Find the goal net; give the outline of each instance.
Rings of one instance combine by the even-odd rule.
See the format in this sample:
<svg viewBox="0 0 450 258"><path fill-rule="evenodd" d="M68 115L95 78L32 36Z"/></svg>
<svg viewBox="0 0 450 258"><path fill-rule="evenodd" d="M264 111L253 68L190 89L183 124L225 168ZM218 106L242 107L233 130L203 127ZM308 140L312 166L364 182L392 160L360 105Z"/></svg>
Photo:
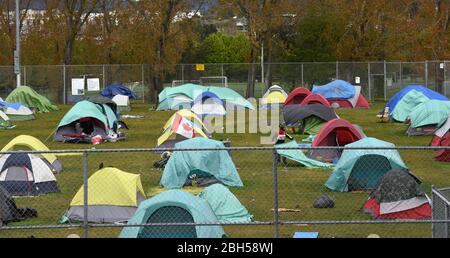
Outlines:
<svg viewBox="0 0 450 258"><path fill-rule="evenodd" d="M200 77L200 84L206 86L217 86L228 87L228 81L226 76L212 76L208 77Z"/></svg>

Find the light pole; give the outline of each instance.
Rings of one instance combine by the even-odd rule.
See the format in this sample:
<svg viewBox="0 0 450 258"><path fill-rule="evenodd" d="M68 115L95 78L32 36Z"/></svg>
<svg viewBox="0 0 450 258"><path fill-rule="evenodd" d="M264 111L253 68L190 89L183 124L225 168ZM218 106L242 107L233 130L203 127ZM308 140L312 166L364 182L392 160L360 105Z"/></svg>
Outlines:
<svg viewBox="0 0 450 258"><path fill-rule="evenodd" d="M21 78L20 59L20 13L19 0L16 0L15 16L16 34L16 48L14 52L14 71L16 75L16 79L17 85L18 88L21 84Z"/></svg>

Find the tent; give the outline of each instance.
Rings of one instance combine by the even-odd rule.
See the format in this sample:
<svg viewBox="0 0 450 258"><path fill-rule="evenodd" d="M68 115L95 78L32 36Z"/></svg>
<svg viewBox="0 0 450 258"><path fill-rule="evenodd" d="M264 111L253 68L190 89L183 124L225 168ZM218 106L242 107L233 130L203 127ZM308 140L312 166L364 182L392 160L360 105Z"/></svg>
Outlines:
<svg viewBox="0 0 450 258"><path fill-rule="evenodd" d="M215 94L211 92L203 92L196 97L192 103L192 106L191 111L192 111L199 116L203 117L206 116L222 116L226 115L226 111L224 107L224 102Z"/></svg>
<svg viewBox="0 0 450 258"><path fill-rule="evenodd" d="M337 105L342 108L369 108L369 103L361 93L361 86L355 86L345 81L341 80L335 80L325 85L319 86L313 86L312 93L321 95L325 98L330 102L331 106Z"/></svg>
<svg viewBox="0 0 450 258"><path fill-rule="evenodd" d="M125 172L113 167L106 167L89 176L88 183L88 221L93 222L110 222L108 223L118 222L130 219L136 211L138 206L146 197L141 181L140 175ZM75 195L70 204L70 208L64 217L71 221L83 221L84 217L84 186L82 186Z"/></svg>
<svg viewBox="0 0 450 258"><path fill-rule="evenodd" d="M355 94L355 89L353 85L345 81L341 80L335 80L327 84L319 86L315 85L313 86L312 93L321 95L322 96L327 99L348 99L352 98Z"/></svg>
<svg viewBox="0 0 450 258"><path fill-rule="evenodd" d="M192 194L181 190L170 190L161 193L141 203L132 218L128 221L128 225L151 223L201 223L205 224L210 223L218 223L218 220L207 201ZM131 227L124 227L120 234L119 238L221 238L225 236L225 232L221 226L214 225L210 226L181 226L177 225L171 226L163 225L165 226Z"/></svg>
<svg viewBox="0 0 450 258"><path fill-rule="evenodd" d="M278 154L289 159L297 162L308 168L329 168L333 165L326 163L325 163L315 160L306 157L302 150L296 149L279 149L282 148L295 148L299 146L297 142L295 140L286 143L280 144L275 145L277 153Z"/></svg>
<svg viewBox="0 0 450 258"><path fill-rule="evenodd" d="M114 96L118 95L122 95L127 96L131 99L136 99L136 96L134 92L129 88L123 85L118 83L115 83L108 86L102 90L101 95L108 98L112 99Z"/></svg>
<svg viewBox="0 0 450 258"><path fill-rule="evenodd" d="M341 157L337 163L333 172L325 184L325 186L332 190L342 192L361 190L372 190L376 188L380 180L386 173L392 169L408 169L396 149L388 149L396 147L394 144L376 139L376 138L367 137L353 143L346 145ZM387 149L357 149L366 147L381 148Z"/></svg>
<svg viewBox="0 0 450 258"><path fill-rule="evenodd" d="M157 143L158 148L173 148L176 143L188 139L198 137L203 137L208 138L206 127L197 115L191 111L186 109L181 109L183 110L178 111L168 120L164 126L162 135L158 138Z"/></svg>
<svg viewBox="0 0 450 258"><path fill-rule="evenodd" d="M255 108L250 102L243 97L237 92L232 89L225 87L209 86L208 88L207 86L207 91L215 94L224 102L224 106L228 108L233 107L247 108L248 109L254 110Z"/></svg>
<svg viewBox="0 0 450 258"><path fill-rule="evenodd" d="M38 139L32 136L28 135L19 135L13 139L7 144L2 148L1 152L21 150L46 151L50 151L47 146ZM52 168L52 171L58 172L62 172L63 167L61 163L54 154L48 153L43 153L41 154L34 154L34 155L42 157L45 162Z"/></svg>
<svg viewBox="0 0 450 258"><path fill-rule="evenodd" d="M393 96L392 96L388 102L387 101L386 107L389 107L389 115L393 111L400 100L409 92L413 90L420 92L428 98L428 99L433 100L450 100L445 96L440 94L424 86L420 85L410 85L405 87L398 92Z"/></svg>
<svg viewBox="0 0 450 258"><path fill-rule="evenodd" d="M446 121L450 113L450 101L434 100L429 100L416 107L409 115L409 119L410 125L406 132L409 136L416 135L432 135L436 129L443 125Z"/></svg>
<svg viewBox="0 0 450 258"><path fill-rule="evenodd" d="M309 94L300 104L301 106L305 106L313 104L321 104L327 107L331 107L329 101L322 96L318 94Z"/></svg>
<svg viewBox="0 0 450 258"><path fill-rule="evenodd" d="M5 100L7 102L18 102L26 105L31 108L34 108L40 112L47 112L54 111L58 110L57 106L53 105L47 98L39 94L31 88L27 86L19 86L12 91Z"/></svg>
<svg viewBox="0 0 450 258"><path fill-rule="evenodd" d="M55 177L52 172L52 168L41 158L33 154L19 153L15 153L13 154L5 154L0 157L0 186L4 187L11 195L18 196L35 196L41 194L56 192L60 192Z"/></svg>
<svg viewBox="0 0 450 258"><path fill-rule="evenodd" d="M119 118L119 110L118 106L112 99L99 95L94 95L92 96L84 96L82 100L89 101L93 103L103 105L107 105L113 112L116 116L116 118Z"/></svg>
<svg viewBox="0 0 450 258"><path fill-rule="evenodd" d="M345 145L359 140L365 137L359 128L354 125L343 119L337 118L329 121L324 125L322 127L313 141L311 147L330 146L334 146L336 147ZM337 149L311 149L307 154L307 156L314 159L323 161L330 162L340 157L341 150Z"/></svg>
<svg viewBox="0 0 450 258"><path fill-rule="evenodd" d="M27 121L35 119L35 117L33 111L31 110L26 106L19 103L19 105L17 106L8 106L4 107L5 109L5 114L8 115L9 119L12 121Z"/></svg>
<svg viewBox="0 0 450 258"><path fill-rule="evenodd" d="M115 95L112 99L112 100L117 106L120 112L129 111L131 110L131 104L130 106L129 96L125 95Z"/></svg>
<svg viewBox="0 0 450 258"><path fill-rule="evenodd" d="M284 123L289 127L302 127L302 131L312 134L316 134L325 123L333 119L337 118L337 116L333 109L325 106L321 104L313 104L305 106L295 105L290 105L283 107L283 113Z"/></svg>
<svg viewBox="0 0 450 258"><path fill-rule="evenodd" d="M11 125L9 117L2 111L0 109L0 129L5 129L12 128L15 127Z"/></svg>
<svg viewBox="0 0 450 258"><path fill-rule="evenodd" d="M110 139L115 138L113 134L117 134L117 116L108 104L98 104L85 100L84 100L77 103L67 112L58 125L54 136L54 140L63 142L73 138L82 138L86 136L88 138L99 134L103 139ZM119 137L114 139L120 139Z"/></svg>
<svg viewBox="0 0 450 258"><path fill-rule="evenodd" d="M158 96L159 103L157 109L158 111L167 110L171 110L190 109L192 101L194 100L196 96L207 90L207 88L203 86L189 83L190 84L186 84L174 87L166 87Z"/></svg>
<svg viewBox="0 0 450 258"><path fill-rule="evenodd" d="M309 89L301 87L298 87L291 91L286 100L284 103L285 106L290 105L296 104L300 104L307 96L311 94L311 92Z"/></svg>
<svg viewBox="0 0 450 258"><path fill-rule="evenodd" d="M369 198L363 206L363 211L372 215L374 219L424 219L432 217L432 210L429 199L420 187L420 181L408 171L393 169L386 173L381 179L376 189L371 193Z"/></svg>
<svg viewBox="0 0 450 258"><path fill-rule="evenodd" d="M35 210L30 208L17 208L15 201L12 197L7 190L0 186L0 227L2 224L7 224L11 222L16 222L24 220L28 218L34 217L38 216Z"/></svg>
<svg viewBox="0 0 450 258"><path fill-rule="evenodd" d="M191 180L194 176L200 186L202 180L206 183L213 182L219 182L229 186L243 186L243 185L236 168L227 150L210 150L217 148L225 148L223 142L204 138L193 138L175 144L175 149L168 162L165 167L160 183L164 188L179 188L184 186L190 178ZM201 149L205 148L209 150L187 151L177 151L176 149Z"/></svg>
<svg viewBox="0 0 450 258"><path fill-rule="evenodd" d="M450 146L450 113L445 123L437 130L436 130L432 139L430 145L435 146ZM437 160L441 161L450 162L450 150L444 149L439 149L434 156Z"/></svg>
<svg viewBox="0 0 450 258"><path fill-rule="evenodd" d="M199 195L199 197L207 201L212 209L217 218L220 223L242 223L251 222L253 219L253 217L232 192L228 188L221 184L214 184L205 188Z"/></svg>
<svg viewBox="0 0 450 258"><path fill-rule="evenodd" d="M402 97L399 102L395 105L394 109L390 113L390 118L391 118L396 121L401 122L405 122L408 118L409 115L417 106L430 100L429 98L425 96L422 92L414 90L411 90Z"/></svg>
<svg viewBox="0 0 450 258"><path fill-rule="evenodd" d="M266 92L262 97L261 100L261 105L260 103L261 108L269 108L267 109L274 108L278 108L284 104L288 95L287 94L283 89L283 88L277 85L272 85Z"/></svg>

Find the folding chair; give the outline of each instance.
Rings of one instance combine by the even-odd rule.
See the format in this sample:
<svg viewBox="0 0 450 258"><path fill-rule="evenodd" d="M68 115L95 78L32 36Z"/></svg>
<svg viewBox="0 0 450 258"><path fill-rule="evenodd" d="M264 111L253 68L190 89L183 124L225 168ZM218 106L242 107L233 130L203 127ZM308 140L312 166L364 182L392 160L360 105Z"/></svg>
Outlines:
<svg viewBox="0 0 450 258"><path fill-rule="evenodd" d="M387 122L389 118L389 107L385 107L384 111L383 112L382 114L381 112L375 116L378 116L376 117L380 119L380 122L384 122L385 118Z"/></svg>

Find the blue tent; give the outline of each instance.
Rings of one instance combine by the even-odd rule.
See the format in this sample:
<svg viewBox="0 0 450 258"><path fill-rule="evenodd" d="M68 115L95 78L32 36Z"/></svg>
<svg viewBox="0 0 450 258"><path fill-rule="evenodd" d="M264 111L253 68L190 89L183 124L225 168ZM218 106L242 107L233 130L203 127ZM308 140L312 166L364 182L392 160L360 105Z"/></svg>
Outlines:
<svg viewBox="0 0 450 258"><path fill-rule="evenodd" d="M150 223L184 223L211 224L219 222L216 216L207 201L192 194L181 190L170 190L161 193L141 203L132 218L128 221L127 225L132 225ZM137 227L124 227L119 238L221 238L226 236L222 227L217 225L207 226L185 226L176 225L172 226L159 226Z"/></svg>
<svg viewBox="0 0 450 258"><path fill-rule="evenodd" d="M355 87L351 84L345 81L341 80L335 80L325 85L320 86L314 85L312 91L313 94L318 94L322 96L327 99L349 99L355 96Z"/></svg>
<svg viewBox="0 0 450 258"><path fill-rule="evenodd" d="M191 111L200 116L222 116L226 115L226 111L224 106L224 102L215 94L211 92L203 92L196 97L192 103L192 106Z"/></svg>
<svg viewBox="0 0 450 258"><path fill-rule="evenodd" d="M386 107L389 107L389 116L394 109L399 101L409 92L413 90L415 90L422 93L423 94L431 100L450 100L445 96L440 94L430 89L429 89L422 85L410 85L402 89L393 96L392 96L388 102L387 101Z"/></svg>
<svg viewBox="0 0 450 258"><path fill-rule="evenodd" d="M101 95L105 97L112 98L117 95L125 95L129 97L131 99L136 99L136 96L134 92L127 87L121 84L115 83L113 84L112 84L103 89L103 90L101 93Z"/></svg>
<svg viewBox="0 0 450 258"><path fill-rule="evenodd" d="M160 184L165 188L181 188L191 176L195 175L199 178L208 178L213 177L225 185L242 187L243 185L236 168L227 150L213 150L217 148L225 148L223 142L200 137L189 139L175 144L175 151L174 151L165 167ZM193 149L205 149L207 150L191 151L177 151L176 149Z"/></svg>
<svg viewBox="0 0 450 258"><path fill-rule="evenodd" d="M3 107L12 108L16 110L18 110L23 106L27 107L28 108L27 106L22 104L18 102L13 102L13 103L0 100L0 107Z"/></svg>

